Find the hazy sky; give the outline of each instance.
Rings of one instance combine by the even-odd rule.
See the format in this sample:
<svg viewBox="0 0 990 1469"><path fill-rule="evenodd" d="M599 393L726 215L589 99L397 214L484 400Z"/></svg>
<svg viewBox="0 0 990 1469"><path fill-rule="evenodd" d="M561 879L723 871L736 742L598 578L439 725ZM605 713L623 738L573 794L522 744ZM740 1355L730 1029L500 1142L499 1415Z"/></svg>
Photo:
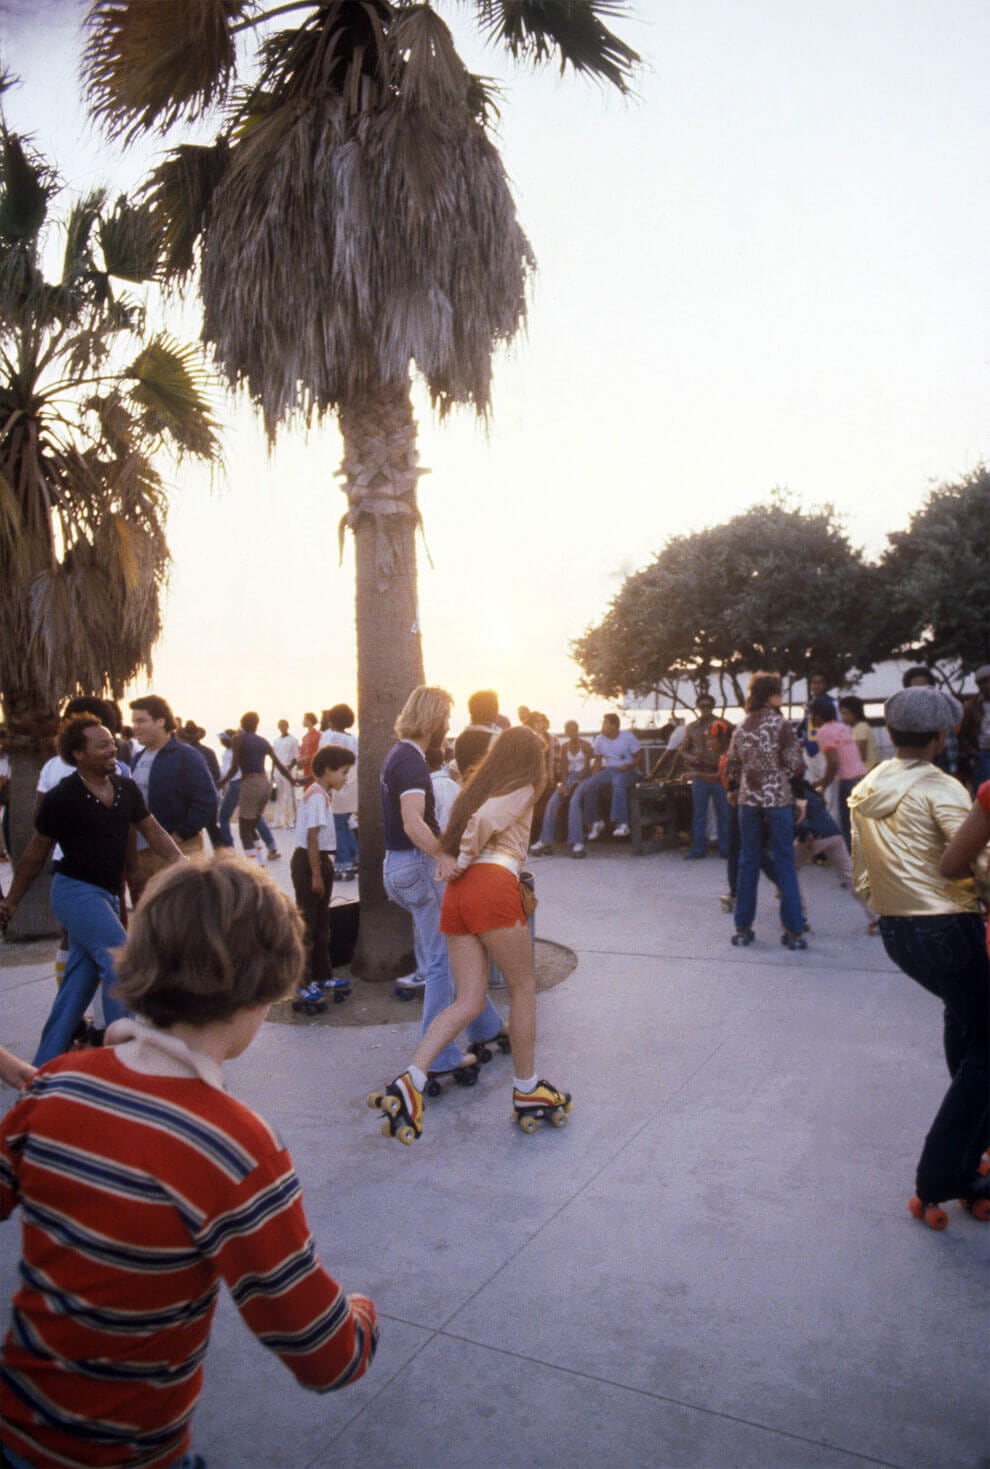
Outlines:
<svg viewBox="0 0 990 1469"><path fill-rule="evenodd" d="M539 260L527 332L497 366L493 419L488 434L465 414L440 429L420 396L421 503L432 564L421 554L421 606L427 679L448 685L460 704L475 686L496 686L508 712L525 703L592 724L602 705L579 697L567 643L600 617L626 574L646 564L670 536L720 522L783 484L807 507L830 500L845 515L851 539L875 555L937 483L960 477L989 456L987 307L990 7L968 0L637 0L637 18L615 26L646 58L634 99L623 100L576 78L512 70L466 26L470 6L437 5L457 32L467 64L505 83L500 139L524 226ZM169 528L175 562L153 687L212 730L257 707L265 725L354 696L352 551L337 569L336 525L346 505L333 475L342 454L337 430L285 434L271 462L249 409L225 402L227 474L219 484L190 469L178 473ZM34 132L73 188L132 183L145 160L108 150L86 126L78 97L73 7L16 4L0 18L5 63L25 79L6 104L10 125Z"/></svg>

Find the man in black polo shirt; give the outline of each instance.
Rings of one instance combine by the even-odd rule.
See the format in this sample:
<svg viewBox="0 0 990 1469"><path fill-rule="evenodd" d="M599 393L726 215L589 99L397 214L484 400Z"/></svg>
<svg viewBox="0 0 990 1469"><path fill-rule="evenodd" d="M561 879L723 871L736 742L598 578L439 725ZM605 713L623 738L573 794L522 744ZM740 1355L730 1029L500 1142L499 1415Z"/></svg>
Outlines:
<svg viewBox="0 0 990 1469"><path fill-rule="evenodd" d="M67 1050L98 984L102 983L104 1011L108 1025L127 1011L111 992L116 980L111 951L123 944L126 935L119 916L119 893L127 860L130 829L135 826L147 840L150 847L168 862L184 860L177 846L150 813L135 781L116 774L116 747L112 734L91 714L70 720L59 738L59 755L76 769L43 797L35 817L35 833L22 856L6 901L0 901L0 927L4 929L57 841L63 854L54 865L51 898L52 911L69 933L69 954L64 977L42 1035L35 1062L38 1066Z"/></svg>

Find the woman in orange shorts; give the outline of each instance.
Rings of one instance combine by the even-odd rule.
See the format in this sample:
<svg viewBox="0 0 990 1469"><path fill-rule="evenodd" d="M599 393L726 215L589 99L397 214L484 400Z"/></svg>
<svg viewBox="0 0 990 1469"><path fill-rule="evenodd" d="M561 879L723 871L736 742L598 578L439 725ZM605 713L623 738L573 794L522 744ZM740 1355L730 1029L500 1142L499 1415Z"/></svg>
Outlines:
<svg viewBox="0 0 990 1469"><path fill-rule="evenodd" d="M410 1067L384 1089L367 1100L387 1118L383 1130L409 1143L422 1131L422 1094L433 1059L484 1010L491 957L504 975L509 994L509 1033L515 1069L513 1103L516 1120L528 1132L546 1115L560 1126L571 1108L570 1096L537 1077L535 1066L535 981L531 942L520 896L519 874L527 851L534 805L545 783L545 752L540 738L529 728L515 726L499 735L454 804L442 841L436 876L447 883L439 928L446 935L456 994L453 1004L436 1016L415 1050Z"/></svg>

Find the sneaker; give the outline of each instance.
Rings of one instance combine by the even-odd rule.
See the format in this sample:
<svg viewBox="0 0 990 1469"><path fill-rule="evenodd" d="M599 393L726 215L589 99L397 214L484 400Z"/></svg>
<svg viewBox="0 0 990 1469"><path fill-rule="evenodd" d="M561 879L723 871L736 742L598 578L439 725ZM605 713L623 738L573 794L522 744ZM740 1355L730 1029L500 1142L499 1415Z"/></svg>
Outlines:
<svg viewBox="0 0 990 1469"><path fill-rule="evenodd" d="M630 836L630 829L627 823L621 823L613 829L612 834L613 838L626 838Z"/></svg>
<svg viewBox="0 0 990 1469"><path fill-rule="evenodd" d="M267 850L267 860L272 861L279 860L281 856L280 851L274 847Z"/></svg>
<svg viewBox="0 0 990 1469"><path fill-rule="evenodd" d="M535 857L548 856L553 854L553 844L538 842L529 847L530 855Z"/></svg>
<svg viewBox="0 0 990 1469"><path fill-rule="evenodd" d="M402 993L411 996L424 990L426 980L414 972L398 978L393 982L396 994Z"/></svg>
<svg viewBox="0 0 990 1469"><path fill-rule="evenodd" d="M605 821L599 820L593 823L588 833L587 841L592 842L597 841L601 836L605 829Z"/></svg>
<svg viewBox="0 0 990 1469"><path fill-rule="evenodd" d="M572 845L571 850L571 855L575 858L586 858L586 850L584 845L580 843Z"/></svg>

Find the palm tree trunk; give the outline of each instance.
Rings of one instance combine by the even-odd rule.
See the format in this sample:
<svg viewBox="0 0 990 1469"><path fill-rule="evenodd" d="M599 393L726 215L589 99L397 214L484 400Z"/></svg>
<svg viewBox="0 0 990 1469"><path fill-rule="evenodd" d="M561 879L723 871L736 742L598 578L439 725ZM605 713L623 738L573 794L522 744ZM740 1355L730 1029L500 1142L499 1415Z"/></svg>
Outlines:
<svg viewBox="0 0 990 1469"><path fill-rule="evenodd" d="M28 690L5 692L4 700L9 736L9 753L11 768L11 804L10 808L11 858L15 867L33 834L38 774L43 764L54 752L53 739L58 726L57 714L46 707L45 701ZM6 936L8 942L13 942L48 937L58 933L60 928L49 907L51 864L47 864L22 901Z"/></svg>
<svg viewBox="0 0 990 1469"><path fill-rule="evenodd" d="M345 452L340 472L349 504L345 521L355 535L359 761L359 805L361 921L353 971L367 980L390 980L415 968L409 915L386 899L382 878L384 848L379 772L395 739L394 721L410 692L425 680L418 614L415 537L418 526L416 428L408 385L378 385L339 412Z"/></svg>

